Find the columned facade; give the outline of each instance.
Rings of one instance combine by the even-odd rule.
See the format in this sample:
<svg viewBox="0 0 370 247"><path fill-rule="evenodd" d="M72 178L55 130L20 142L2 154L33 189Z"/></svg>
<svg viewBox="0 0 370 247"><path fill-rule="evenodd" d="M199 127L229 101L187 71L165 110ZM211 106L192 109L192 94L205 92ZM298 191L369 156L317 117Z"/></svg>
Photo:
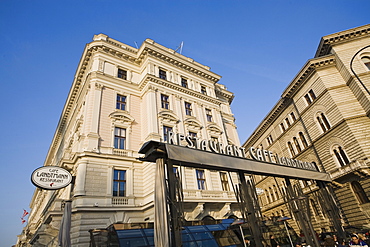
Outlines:
<svg viewBox="0 0 370 247"><path fill-rule="evenodd" d="M220 76L212 72L210 68L159 44L149 39L145 40L139 49L127 45L100 33L85 48L57 128L45 161L44 166L58 166L68 169L75 178L74 184L60 190L50 191L36 189L30 205L31 210L28 223L19 236L17 246L57 246L57 237L65 200L72 199L72 217L71 234L72 246L88 246L90 240L89 229L106 228L114 223L154 222L154 195L155 163L139 161L139 149L147 141L165 141L167 132L171 131L188 135L201 139L211 139L227 144L240 145L230 106L234 96L224 85L219 84ZM185 220L200 220L206 217L217 219L241 216L235 198L230 178L218 171L180 167L176 167L181 174L183 185ZM232 177L237 181L237 176L233 173Z"/></svg>

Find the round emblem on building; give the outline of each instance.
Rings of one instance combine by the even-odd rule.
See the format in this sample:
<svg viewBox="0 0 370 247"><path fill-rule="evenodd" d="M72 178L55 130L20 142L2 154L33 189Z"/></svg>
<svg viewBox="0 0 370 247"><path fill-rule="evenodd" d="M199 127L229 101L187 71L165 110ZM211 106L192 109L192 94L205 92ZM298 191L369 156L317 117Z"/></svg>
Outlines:
<svg viewBox="0 0 370 247"><path fill-rule="evenodd" d="M72 181L72 177L71 173L64 169L60 167L50 166L43 166L45 167L36 168L38 169L34 170L31 176L31 182L36 186L42 189L51 190L55 190L63 188L69 185Z"/></svg>

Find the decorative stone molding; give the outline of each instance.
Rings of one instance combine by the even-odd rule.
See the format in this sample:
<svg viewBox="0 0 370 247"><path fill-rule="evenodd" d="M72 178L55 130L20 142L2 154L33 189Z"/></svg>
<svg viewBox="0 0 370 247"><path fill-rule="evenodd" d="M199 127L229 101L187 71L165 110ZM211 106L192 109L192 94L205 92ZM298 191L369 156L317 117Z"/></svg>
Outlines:
<svg viewBox="0 0 370 247"><path fill-rule="evenodd" d="M113 120L114 123L118 123L124 125L124 126L128 126L132 124L135 120L128 112L124 111L116 111L112 113L108 116Z"/></svg>
<svg viewBox="0 0 370 247"><path fill-rule="evenodd" d="M194 117L189 117L184 120L184 122L185 126L190 129L193 130L194 130L198 131L202 129L203 127L200 121L199 121Z"/></svg>
<svg viewBox="0 0 370 247"><path fill-rule="evenodd" d="M218 99L212 98L209 96L202 94L201 93L188 88L183 87L179 85L166 80L161 79L155 76L147 74L140 84L139 85L139 89L143 89L149 82L153 82L175 90L201 99L212 103L220 105L221 103Z"/></svg>
<svg viewBox="0 0 370 247"><path fill-rule="evenodd" d="M171 111L169 110L166 110L159 112L157 116L159 117L157 118L163 121L161 122L170 123L172 125L178 124L180 120L178 116Z"/></svg>
<svg viewBox="0 0 370 247"><path fill-rule="evenodd" d="M368 25L364 25L364 26L353 29L348 30L343 32L337 33L323 37L317 50L315 57L318 57L323 56L329 54L331 49L333 45L335 45L347 42L350 40L353 40L362 38L365 36L369 36L370 34L370 26Z"/></svg>
<svg viewBox="0 0 370 247"><path fill-rule="evenodd" d="M207 125L206 129L207 129L210 135L217 135L219 136L223 134L223 131L221 127L220 127L215 123L209 123L211 124Z"/></svg>
<svg viewBox="0 0 370 247"><path fill-rule="evenodd" d="M159 51L146 47L144 50L148 56L154 57L167 63L171 64L171 66L177 67L187 71L198 76L215 83L219 81L219 78L207 73L206 72L196 68L196 67L191 66L191 64L186 62L183 62L178 59L176 59L165 54ZM191 60L188 62L195 63L193 62L195 61Z"/></svg>

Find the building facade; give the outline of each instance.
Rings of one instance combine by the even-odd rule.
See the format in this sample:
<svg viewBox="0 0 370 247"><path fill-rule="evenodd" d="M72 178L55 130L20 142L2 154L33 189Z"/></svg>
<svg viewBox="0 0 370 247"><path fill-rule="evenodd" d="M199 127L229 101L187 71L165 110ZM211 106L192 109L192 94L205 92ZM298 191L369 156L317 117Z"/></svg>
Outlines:
<svg viewBox="0 0 370 247"><path fill-rule="evenodd" d="M271 151L281 157L315 163L320 171L329 173L333 181L330 185L336 205L338 212L341 216L341 223L346 231L360 231L370 226L370 121L370 25L366 25L326 36L321 39L315 56L304 65L282 94L280 99L263 120L253 133L243 145L247 151L250 147ZM263 215L270 220L283 216L293 218L289 221L299 234L300 228L285 199L287 183L285 179L266 176L254 176L257 186L261 192L259 197L261 202ZM291 183L299 186L307 203L307 211L314 228L318 233L322 231L335 231L334 227L325 204L318 199L317 192L319 188L317 181L295 180L290 179Z"/></svg>
<svg viewBox="0 0 370 247"><path fill-rule="evenodd" d="M70 91L44 164L44 166L56 166L66 168L75 178L74 183L63 189L49 191L36 188L30 206L30 215L16 246L58 246L58 234L65 201L72 200L71 236L72 246L88 246L90 241L89 229L105 228L114 223L154 222L154 205L153 201L155 164L139 161L139 150L145 142L152 140L161 142L166 141L166 133L170 131L203 139L209 139L228 144L240 145L230 105L233 99L233 94L227 90L225 86L219 83L220 76L212 72L210 68L148 39L137 49L115 40L103 34L94 35L93 41L85 47ZM208 218L223 219L234 215L240 216L229 176L223 172L183 167L176 167L181 173L183 185L185 220L191 220Z"/></svg>

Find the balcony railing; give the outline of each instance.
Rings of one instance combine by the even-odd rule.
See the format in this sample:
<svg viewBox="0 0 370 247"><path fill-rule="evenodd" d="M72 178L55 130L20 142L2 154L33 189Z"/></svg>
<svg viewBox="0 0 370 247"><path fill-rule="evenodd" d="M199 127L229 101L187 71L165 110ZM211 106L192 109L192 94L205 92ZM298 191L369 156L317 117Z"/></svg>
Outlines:
<svg viewBox="0 0 370 247"><path fill-rule="evenodd" d="M233 191L221 191L201 190L192 190L184 189L183 192L185 202L187 200L192 200L196 199L196 200L201 199L210 200L208 199L215 200L235 200L235 195Z"/></svg>
<svg viewBox="0 0 370 247"><path fill-rule="evenodd" d="M127 197L112 197L112 205L129 205L129 198Z"/></svg>
<svg viewBox="0 0 370 247"><path fill-rule="evenodd" d="M132 157L132 152L131 150L117 149L113 149L113 154L115 155L128 157Z"/></svg>
<svg viewBox="0 0 370 247"><path fill-rule="evenodd" d="M355 161L354 161L345 166L341 167L330 173L330 175L333 180L338 179L338 178L358 170L365 169L369 168L369 166L366 161L367 160L357 160Z"/></svg>

